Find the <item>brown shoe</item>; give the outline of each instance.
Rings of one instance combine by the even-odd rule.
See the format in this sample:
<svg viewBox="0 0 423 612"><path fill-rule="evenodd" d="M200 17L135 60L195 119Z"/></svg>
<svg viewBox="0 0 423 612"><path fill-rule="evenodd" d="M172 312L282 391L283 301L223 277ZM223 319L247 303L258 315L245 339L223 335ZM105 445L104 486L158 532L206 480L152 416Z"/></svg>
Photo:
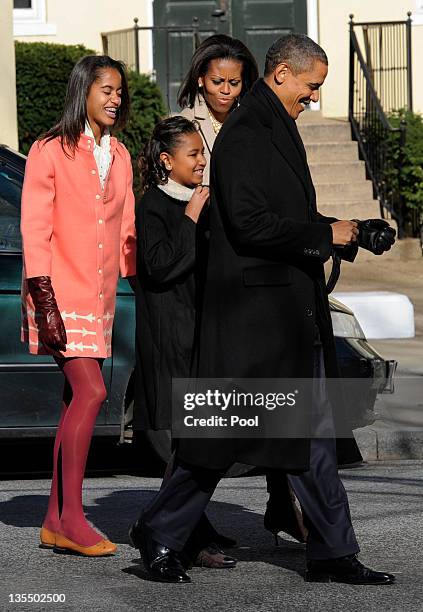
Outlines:
<svg viewBox="0 0 423 612"><path fill-rule="evenodd" d="M195 566L220 569L229 569L235 567L237 563L236 559L227 555L213 543L210 544L199 552L194 563Z"/></svg>

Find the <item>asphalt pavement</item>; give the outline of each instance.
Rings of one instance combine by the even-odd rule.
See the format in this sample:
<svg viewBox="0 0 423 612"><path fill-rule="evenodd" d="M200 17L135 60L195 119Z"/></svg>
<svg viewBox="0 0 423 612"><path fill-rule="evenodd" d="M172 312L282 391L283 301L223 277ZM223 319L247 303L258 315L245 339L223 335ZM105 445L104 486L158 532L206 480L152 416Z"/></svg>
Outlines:
<svg viewBox="0 0 423 612"><path fill-rule="evenodd" d="M396 585L379 587L332 584L306 584L303 579L305 560L304 546L288 539L280 539L280 547L275 547L272 536L263 530L263 515L266 497L264 477L259 476L222 480L210 505L209 516L221 532L238 538L239 547L232 552L240 561L233 570L192 569L193 583L188 585L165 585L149 581L143 572L138 553L130 547L127 534L128 527L159 486L159 479L124 475L86 479L84 499L88 518L120 547L114 558L92 559L57 554L38 548L38 533L47 502L49 483L47 479L4 480L0 487L0 525L2 548L2 560L0 572L0 610L25 612L30 610L115 611L139 610L184 612L214 610L255 612L304 610L356 612L423 611L423 512L423 461L401 461L389 463L379 462L340 472L349 495L354 524L361 547L361 560L374 568L396 573ZM11 595L24 594L64 594L65 603L11 603Z"/></svg>

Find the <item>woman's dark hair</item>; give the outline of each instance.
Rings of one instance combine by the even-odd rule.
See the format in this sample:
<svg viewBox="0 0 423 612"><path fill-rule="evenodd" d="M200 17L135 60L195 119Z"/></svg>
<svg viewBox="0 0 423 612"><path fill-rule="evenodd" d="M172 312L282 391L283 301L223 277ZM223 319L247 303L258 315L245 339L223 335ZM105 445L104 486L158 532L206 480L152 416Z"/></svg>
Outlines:
<svg viewBox="0 0 423 612"><path fill-rule="evenodd" d="M258 78L258 67L255 59L247 47L239 40L223 34L216 34L204 40L196 50L192 58L190 68L181 85L178 94L178 103L181 108L190 107L194 106L196 96L198 92L198 79L206 74L210 61L214 59L231 59L242 63L242 77L243 83L241 93L241 97L247 92Z"/></svg>
<svg viewBox="0 0 423 612"><path fill-rule="evenodd" d="M112 68L118 71L121 77L121 104L118 111L114 129L121 129L125 124L129 115L129 95L125 64L106 55L99 56L90 55L81 58L73 68L68 81L63 111L60 121L39 138L49 141L57 137L60 138L62 147L65 152L65 145L73 154L77 146L81 134L84 130L87 116L86 107L86 101L91 86L98 77L100 72L105 69Z"/></svg>
<svg viewBox="0 0 423 612"><path fill-rule="evenodd" d="M157 124L153 130L150 138L138 159L142 189L142 194L153 186L167 183L169 173L160 157L161 153L165 152L172 155L184 135L199 132L199 127L197 123L180 116L174 116L165 119Z"/></svg>

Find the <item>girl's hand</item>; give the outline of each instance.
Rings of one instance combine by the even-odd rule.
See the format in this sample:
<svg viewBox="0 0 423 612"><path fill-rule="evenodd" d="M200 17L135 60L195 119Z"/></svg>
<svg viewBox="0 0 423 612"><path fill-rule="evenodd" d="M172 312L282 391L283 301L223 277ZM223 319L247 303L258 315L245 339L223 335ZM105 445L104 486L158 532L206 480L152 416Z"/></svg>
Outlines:
<svg viewBox="0 0 423 612"><path fill-rule="evenodd" d="M201 186L196 187L194 192L192 196L185 209L185 214L191 218L196 224L203 208L209 198L209 187L200 185Z"/></svg>

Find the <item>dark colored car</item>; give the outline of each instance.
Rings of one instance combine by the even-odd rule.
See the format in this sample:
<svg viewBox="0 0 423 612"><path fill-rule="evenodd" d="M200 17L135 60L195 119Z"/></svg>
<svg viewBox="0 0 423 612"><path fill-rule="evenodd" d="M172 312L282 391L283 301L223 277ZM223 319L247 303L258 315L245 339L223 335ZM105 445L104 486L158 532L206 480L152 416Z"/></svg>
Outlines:
<svg viewBox="0 0 423 612"><path fill-rule="evenodd" d="M0 144L0 437L6 438L43 437L53 435L59 418L63 378L52 358L45 356L31 356L20 341L22 246L19 228L21 195L26 157ZM134 296L126 280L120 279L119 283L113 339L113 357L105 361L103 372L109 396L97 421L95 436L122 436L125 429L130 430L133 392L134 336ZM374 418L373 408L377 393L391 389L396 362L387 362L369 345L353 313L346 307L331 298L331 309L339 361L343 378L364 379L362 389L354 401L360 405L361 425L371 422ZM147 439L160 456L165 457L169 451L169 434L165 432L148 432Z"/></svg>

